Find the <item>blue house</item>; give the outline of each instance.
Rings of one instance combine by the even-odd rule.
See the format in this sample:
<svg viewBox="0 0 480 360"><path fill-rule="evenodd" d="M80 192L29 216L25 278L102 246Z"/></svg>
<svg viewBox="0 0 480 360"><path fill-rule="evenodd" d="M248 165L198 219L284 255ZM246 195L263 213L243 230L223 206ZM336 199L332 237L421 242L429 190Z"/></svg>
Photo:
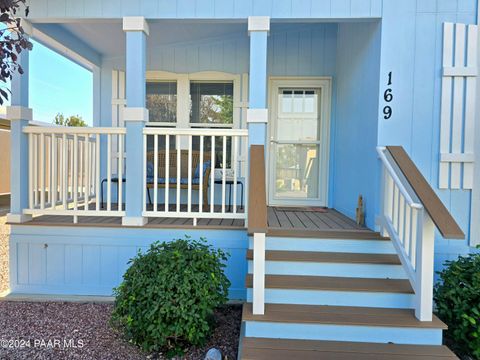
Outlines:
<svg viewBox="0 0 480 360"><path fill-rule="evenodd" d="M156 240L205 236L211 244L230 252L226 272L231 281L230 298L245 301L239 359L267 359L282 356L305 359L335 356L342 358L455 358L442 343L443 323L432 314L434 274L446 260L471 252L480 242L480 166L480 143L478 75L478 4L476 0L146 0L138 1L34 0L24 27L29 36L93 72L93 128L34 127L28 97L28 53L19 57L26 74L12 81L12 104L8 109L12 133L10 274L12 294L112 295L133 255Z"/></svg>

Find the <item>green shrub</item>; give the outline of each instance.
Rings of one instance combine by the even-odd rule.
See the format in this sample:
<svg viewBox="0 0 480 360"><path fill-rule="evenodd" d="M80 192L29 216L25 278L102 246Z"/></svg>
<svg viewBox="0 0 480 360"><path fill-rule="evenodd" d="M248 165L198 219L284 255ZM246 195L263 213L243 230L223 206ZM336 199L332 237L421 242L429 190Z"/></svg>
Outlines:
<svg viewBox="0 0 480 360"><path fill-rule="evenodd" d="M230 284L224 273L225 262L227 258L227 254L206 244L205 239L193 240L187 237L170 242L154 243L145 254L139 253L130 261L131 265L125 274L123 282L114 290L116 298L112 318L113 325L122 330L127 338L147 352L165 351L168 356L180 354L189 346L200 346L204 344L211 329L214 308L226 303Z"/></svg>
<svg viewBox="0 0 480 360"><path fill-rule="evenodd" d="M448 261L444 264L448 267L439 273L441 280L436 286L434 298L436 303L438 315L448 326L448 335L453 341L457 351L473 356L480 360L480 254L472 254L465 257L460 257L455 261Z"/></svg>

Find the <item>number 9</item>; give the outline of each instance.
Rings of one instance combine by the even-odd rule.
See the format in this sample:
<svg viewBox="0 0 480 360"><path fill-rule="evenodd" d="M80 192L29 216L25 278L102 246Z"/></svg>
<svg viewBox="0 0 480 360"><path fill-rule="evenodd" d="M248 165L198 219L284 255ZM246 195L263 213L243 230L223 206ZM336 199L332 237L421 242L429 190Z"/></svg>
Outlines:
<svg viewBox="0 0 480 360"><path fill-rule="evenodd" d="M384 115L384 119L388 120L389 119L391 118L392 114L392 108L390 106L386 106L385 108L384 106L383 112L385 116Z"/></svg>

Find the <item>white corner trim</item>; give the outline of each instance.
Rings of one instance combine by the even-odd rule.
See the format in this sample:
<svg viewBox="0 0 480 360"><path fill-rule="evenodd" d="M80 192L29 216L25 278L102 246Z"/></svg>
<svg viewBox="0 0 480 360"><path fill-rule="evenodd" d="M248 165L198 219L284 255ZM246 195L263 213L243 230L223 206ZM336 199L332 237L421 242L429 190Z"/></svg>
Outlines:
<svg viewBox="0 0 480 360"><path fill-rule="evenodd" d="M123 31L142 31L147 35L149 35L149 27L147 22L145 18L141 16L130 16L126 17L123 17Z"/></svg>
<svg viewBox="0 0 480 360"><path fill-rule="evenodd" d="M31 36L33 35L33 27L31 23L27 20L23 18L21 20L21 26L23 29L26 35Z"/></svg>
<svg viewBox="0 0 480 360"><path fill-rule="evenodd" d="M143 226L147 224L148 222L148 218L146 217L122 217L122 225L125 226Z"/></svg>
<svg viewBox="0 0 480 360"><path fill-rule="evenodd" d="M6 113L6 118L10 120L11 121L19 120L23 120L32 121L33 117L33 113L31 108L20 106L7 106Z"/></svg>
<svg viewBox="0 0 480 360"><path fill-rule="evenodd" d="M7 219L7 223L23 223L32 220L32 215L24 214L18 214L8 213L7 216L6 221Z"/></svg>
<svg viewBox="0 0 480 360"><path fill-rule="evenodd" d="M270 30L270 17L268 16L251 16L249 17L248 18L248 32L254 32L265 31L269 32Z"/></svg>
<svg viewBox="0 0 480 360"><path fill-rule="evenodd" d="M247 109L247 123L268 123L268 109Z"/></svg>
<svg viewBox="0 0 480 360"><path fill-rule="evenodd" d="M141 107L126 107L124 108L123 109L123 117L124 121L133 121L144 122L148 122L149 117L149 113L147 108Z"/></svg>

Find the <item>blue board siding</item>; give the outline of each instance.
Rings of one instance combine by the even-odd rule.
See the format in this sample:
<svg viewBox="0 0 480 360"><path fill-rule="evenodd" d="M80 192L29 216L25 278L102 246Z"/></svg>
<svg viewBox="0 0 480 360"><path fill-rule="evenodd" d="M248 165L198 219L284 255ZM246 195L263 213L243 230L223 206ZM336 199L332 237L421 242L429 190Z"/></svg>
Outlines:
<svg viewBox="0 0 480 360"><path fill-rule="evenodd" d="M227 263L226 273L231 282L230 299L246 299L245 278L247 271L246 250L248 246L248 239L246 231L200 230L166 230L115 228L77 228L72 235L72 228L52 227L27 227L13 226L10 240L11 256L11 288L13 292L36 293L94 295L111 295L112 289L120 283L128 262L140 250L146 250L153 241L166 241L190 235L194 238L206 237L209 243L228 252L230 257Z"/></svg>
<svg viewBox="0 0 480 360"><path fill-rule="evenodd" d="M443 45L443 22L457 22L471 24L476 22L476 14L477 0L435 0L422 1L408 0L404 1L384 0L382 26L382 49L378 136L378 143L384 145L403 145L423 174L436 190L441 199L457 221L467 236L466 240L445 240L437 232L435 247L435 269L439 270L445 260L453 259L472 250L469 246L470 208L471 192L462 190L438 190L440 114L442 57ZM384 105L383 92L386 88L387 76L389 71L393 72L393 88L394 99L393 104L394 114L390 120L383 120L382 111Z"/></svg>
<svg viewBox="0 0 480 360"><path fill-rule="evenodd" d="M354 219L357 199L361 193L364 197L366 208L366 222L369 227L374 228L375 214L378 190L379 189L377 180L378 168L377 158L375 150L377 143L377 116L378 102L377 97L378 91L380 51L380 23L364 23L350 24L339 24L337 63L337 105L335 127L332 133L334 147L332 165L334 170L333 187L333 207Z"/></svg>
<svg viewBox="0 0 480 360"><path fill-rule="evenodd" d="M382 6L382 0L280 0L276 1L268 0L143 0L139 1L117 0L35 0L30 3L31 13L30 17L36 19L57 18L116 18L124 16L136 16L140 15L150 18L217 18L221 19L228 18L245 18L252 15L268 15L274 18L368 18L381 16Z"/></svg>

